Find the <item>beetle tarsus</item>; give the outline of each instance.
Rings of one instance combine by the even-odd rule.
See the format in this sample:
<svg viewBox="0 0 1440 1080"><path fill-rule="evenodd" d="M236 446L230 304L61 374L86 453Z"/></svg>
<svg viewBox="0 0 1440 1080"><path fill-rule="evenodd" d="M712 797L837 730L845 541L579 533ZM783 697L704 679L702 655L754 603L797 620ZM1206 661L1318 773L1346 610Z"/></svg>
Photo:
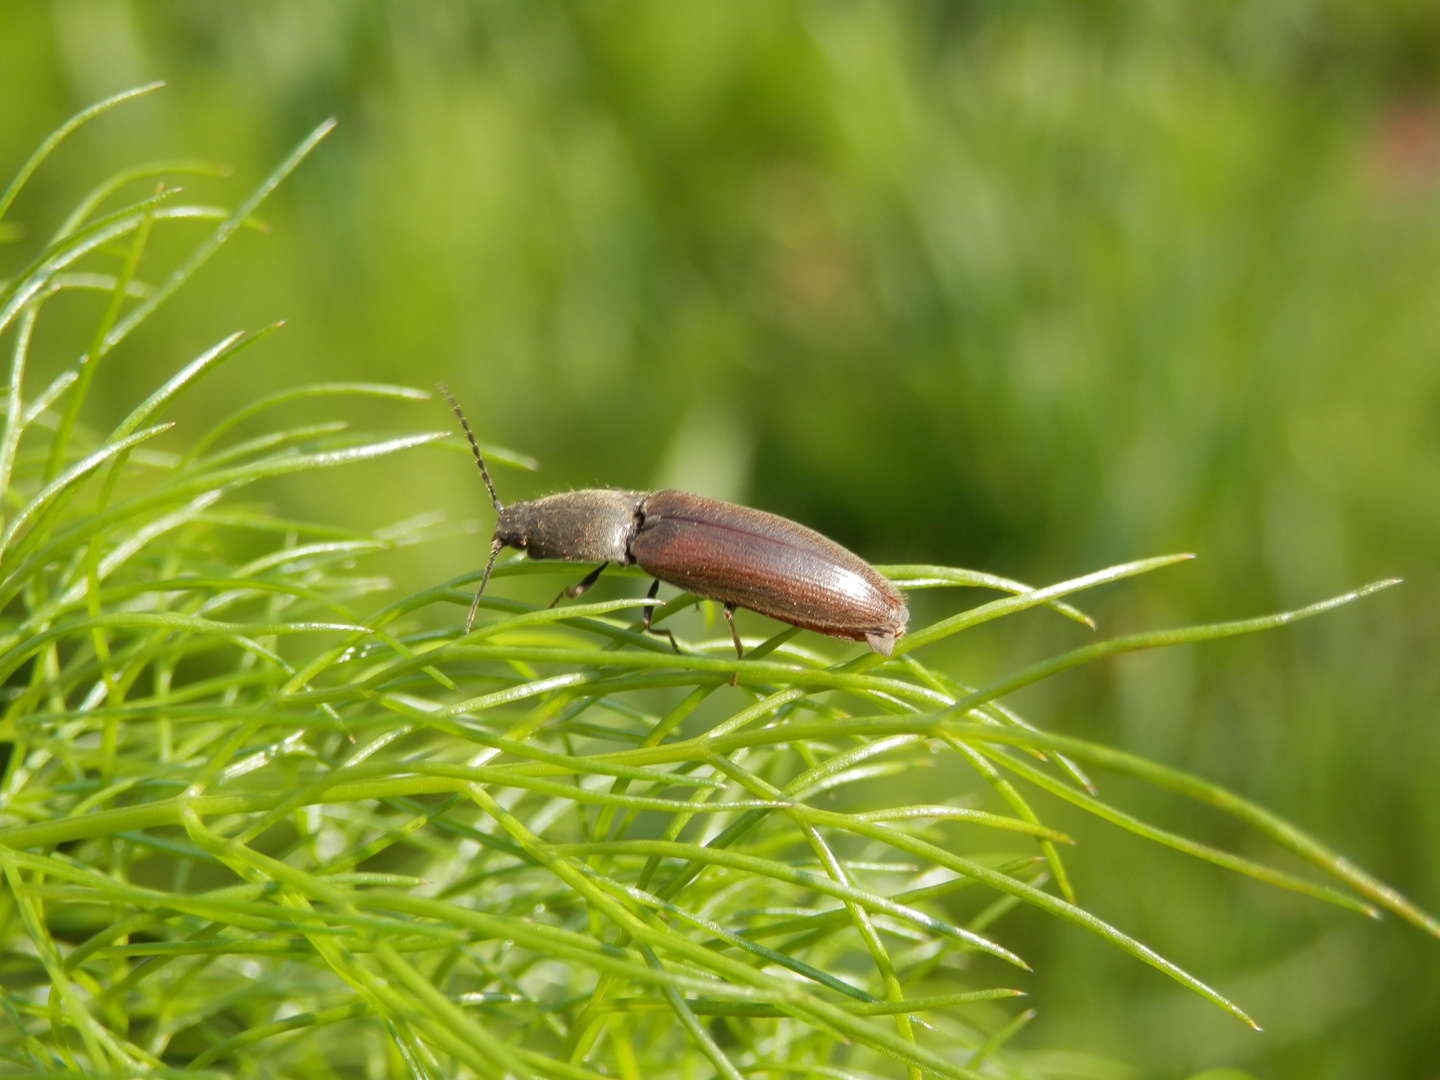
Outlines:
<svg viewBox="0 0 1440 1080"><path fill-rule="evenodd" d="M554 608L563 599L575 599L587 592L597 581L604 570L608 567L609 562L600 564L597 568L576 584L560 592L547 607Z"/></svg>

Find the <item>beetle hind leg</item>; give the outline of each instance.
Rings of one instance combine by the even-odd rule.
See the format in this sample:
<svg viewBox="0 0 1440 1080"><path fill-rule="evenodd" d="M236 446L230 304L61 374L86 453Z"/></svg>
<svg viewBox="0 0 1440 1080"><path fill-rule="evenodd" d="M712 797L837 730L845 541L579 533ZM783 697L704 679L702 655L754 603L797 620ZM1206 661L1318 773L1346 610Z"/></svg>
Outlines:
<svg viewBox="0 0 1440 1080"><path fill-rule="evenodd" d="M552 608L559 604L562 599L575 599L587 592L597 581L610 563L606 562L601 564L578 583L560 592L548 606Z"/></svg>
<svg viewBox="0 0 1440 1080"><path fill-rule="evenodd" d="M679 655L681 651L672 632L668 629L652 629L651 625L656 605L648 605L644 608L641 620L641 631L668 638L673 650ZM653 600L657 597L660 582L657 578L652 584L646 595L646 599Z"/></svg>
<svg viewBox="0 0 1440 1080"><path fill-rule="evenodd" d="M725 602L722 609L724 617L727 622L738 659L743 659L744 650L733 620L733 614L736 608L736 604ZM730 685L735 686L738 679L738 668L730 680Z"/></svg>
<svg viewBox="0 0 1440 1080"><path fill-rule="evenodd" d="M723 606L723 615L727 622L738 659L742 659L744 655L744 650L733 620L733 614L736 609L736 604L726 602Z"/></svg>

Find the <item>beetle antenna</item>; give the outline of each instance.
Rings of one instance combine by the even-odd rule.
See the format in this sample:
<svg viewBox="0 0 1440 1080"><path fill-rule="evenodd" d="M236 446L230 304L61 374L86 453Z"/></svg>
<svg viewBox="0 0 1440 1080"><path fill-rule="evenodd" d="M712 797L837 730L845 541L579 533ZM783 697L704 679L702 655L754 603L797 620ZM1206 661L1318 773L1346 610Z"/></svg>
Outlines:
<svg viewBox="0 0 1440 1080"><path fill-rule="evenodd" d="M457 417L471 448L483 480L486 486L497 514L503 511L503 507L497 495L477 442L463 412L451 393L447 385L442 382L437 387ZM494 556L492 552L491 565L494 561ZM488 579L489 573L487 568L486 578ZM474 614L472 609L472 620Z"/></svg>
<svg viewBox="0 0 1440 1080"><path fill-rule="evenodd" d="M470 607L465 624L465 634L468 635L471 631L479 607L480 601L484 593L494 565L499 553L504 545L501 540L497 539L492 542L490 554L481 582Z"/></svg>

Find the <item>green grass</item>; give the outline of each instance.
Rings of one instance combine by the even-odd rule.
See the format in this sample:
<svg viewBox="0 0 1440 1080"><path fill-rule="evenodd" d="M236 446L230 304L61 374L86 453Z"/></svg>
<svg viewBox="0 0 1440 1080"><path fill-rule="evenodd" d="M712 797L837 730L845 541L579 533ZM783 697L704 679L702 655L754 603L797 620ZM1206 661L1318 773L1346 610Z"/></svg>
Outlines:
<svg viewBox="0 0 1440 1080"><path fill-rule="evenodd" d="M1005 695L1098 657L1280 628L1391 584L1385 581L1284 615L1103 640L972 688L923 662L925 647L1031 608L1087 622L1070 603L1086 590L1177 563L1184 555L1136 561L1037 590L976 572L924 566L882 568L904 588L988 588L1003 596L910 631L888 661L783 629L735 661L723 629L682 634L682 655L638 629L639 599L539 608L504 598L506 577L577 570L518 562L500 565L473 634L458 632L478 571L400 600L377 600L388 584L357 564L426 541L431 526L416 523L366 534L287 519L240 498L244 487L277 476L353 464L448 437L446 432L367 437L328 422L265 430L268 408L324 395L423 398L422 390L363 384L306 385L250 402L188 448L170 449L163 418L187 387L270 332L228 336L147 397L111 432L89 432L80 419L96 367L238 230L329 130L322 124L233 212L183 204L169 185L126 204L121 197L176 171L165 165L130 170L101 185L0 292L0 331L12 357L0 472L5 497L0 569L3 775L0 779L0 998L11 1023L0 1027L0 1075L488 1076L884 1076L1065 1075L1003 1045L1033 1015L1015 1001L1027 964L1006 943L1006 916L1024 904L1090 932L1249 1024L1243 1008L1078 903L1059 849L1070 839L1039 817L1057 799L1151 840L1256 879L1367 915L1387 909L1440 937L1438 922L1301 830L1224 788L1126 753L1035 729L999 702ZM1231 816L1317 872L1302 876L1153 826L1104 800L1087 773L1124 775ZM47 300L68 289L99 289L109 298L85 353L44 390L26 389L26 364ZM217 224L156 284L136 274L155 228L197 217ZM955 794L945 805L904 802L906 773L921 767L946 769ZM0 216L60 137L132 93L83 112L38 151L0 202ZM680 596L656 615L666 620L703 602Z"/></svg>

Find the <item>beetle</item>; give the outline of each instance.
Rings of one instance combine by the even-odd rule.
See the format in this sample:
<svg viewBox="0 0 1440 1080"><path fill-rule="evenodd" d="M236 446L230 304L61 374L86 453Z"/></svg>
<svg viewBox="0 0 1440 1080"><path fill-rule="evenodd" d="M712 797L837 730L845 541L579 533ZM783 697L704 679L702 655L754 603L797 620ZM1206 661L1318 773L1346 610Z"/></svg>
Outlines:
<svg viewBox="0 0 1440 1080"><path fill-rule="evenodd" d="M524 550L530 558L599 564L578 583L562 591L549 606L578 597L591 588L609 565L636 566L655 578L646 598L654 600L662 581L702 597L721 602L738 658L745 654L732 618L735 608L745 608L792 625L842 639L866 642L878 655L890 656L909 619L906 603L894 585L852 552L817 532L779 515L676 490L649 493L615 489L575 490L502 506L470 426L447 387L439 388L460 422L498 516L489 558L465 624L469 633L498 555L507 546ZM643 631L665 635L679 652L670 630L651 630L653 607L646 608L641 621Z"/></svg>

